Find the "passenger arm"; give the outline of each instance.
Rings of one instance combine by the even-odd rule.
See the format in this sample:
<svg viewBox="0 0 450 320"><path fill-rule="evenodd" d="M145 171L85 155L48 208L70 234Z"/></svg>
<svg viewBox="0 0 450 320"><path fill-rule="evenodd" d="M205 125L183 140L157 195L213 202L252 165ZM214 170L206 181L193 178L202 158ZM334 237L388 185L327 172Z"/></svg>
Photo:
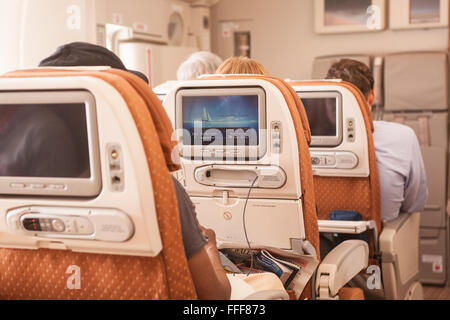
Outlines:
<svg viewBox="0 0 450 320"><path fill-rule="evenodd" d="M216 243L215 232L209 229L203 229L208 239L208 243L197 253L192 256L188 261L189 266L199 300L226 300L230 299L231 293L231 286L221 263Z"/></svg>

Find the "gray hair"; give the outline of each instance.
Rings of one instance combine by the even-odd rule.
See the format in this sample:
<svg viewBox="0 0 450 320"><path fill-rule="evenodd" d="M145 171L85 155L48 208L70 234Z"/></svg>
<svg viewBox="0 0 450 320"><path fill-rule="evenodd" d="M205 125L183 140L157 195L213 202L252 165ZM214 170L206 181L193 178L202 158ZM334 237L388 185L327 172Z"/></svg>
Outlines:
<svg viewBox="0 0 450 320"><path fill-rule="evenodd" d="M192 54L187 60L182 63L178 69L177 74L177 80L181 81L193 79L205 74L214 74L219 66L223 63L222 59L216 55L210 52L206 51L201 51Z"/></svg>

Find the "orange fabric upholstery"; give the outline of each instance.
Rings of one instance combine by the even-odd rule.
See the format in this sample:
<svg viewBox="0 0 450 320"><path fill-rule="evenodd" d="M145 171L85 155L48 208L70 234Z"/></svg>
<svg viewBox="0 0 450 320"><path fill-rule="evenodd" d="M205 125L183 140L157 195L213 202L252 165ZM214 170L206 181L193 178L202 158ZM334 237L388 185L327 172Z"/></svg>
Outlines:
<svg viewBox="0 0 450 320"><path fill-rule="evenodd" d="M349 288L345 287L340 289L338 294L340 300L365 300L364 294L362 289L358 288Z"/></svg>
<svg viewBox="0 0 450 320"><path fill-rule="evenodd" d="M183 246L176 194L160 141L161 132L157 132L155 124L159 119L152 118L163 115L162 105L153 98L151 93L145 93L143 88L136 90L135 87L141 85L127 79L121 73L105 71L98 72L90 71L41 70L20 71L2 76L10 78L45 77L79 77L84 76L95 77L107 82L119 92L126 102L138 129L145 151L152 180L159 227L163 245L163 251L155 258L112 255L103 255L54 250L30 250L0 249L0 298L7 299L179 299L189 300L197 298L194 285L190 274ZM81 290L68 290L66 284L68 276L65 269L73 264L81 268Z"/></svg>

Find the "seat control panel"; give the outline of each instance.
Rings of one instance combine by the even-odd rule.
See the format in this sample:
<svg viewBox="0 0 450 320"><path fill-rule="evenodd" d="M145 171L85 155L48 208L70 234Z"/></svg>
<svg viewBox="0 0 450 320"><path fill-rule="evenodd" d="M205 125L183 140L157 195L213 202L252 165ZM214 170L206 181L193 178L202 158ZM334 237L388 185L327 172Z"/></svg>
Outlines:
<svg viewBox="0 0 450 320"><path fill-rule="evenodd" d="M204 185L217 187L240 188L248 188L253 185L254 188L275 189L283 188L287 180L286 174L283 169L277 166L267 166L223 165L211 165L197 168L194 173L196 182Z"/></svg>
<svg viewBox="0 0 450 320"><path fill-rule="evenodd" d="M313 168L318 168L341 169L352 169L356 168L359 162L358 157L354 153L350 152L311 152L311 159Z"/></svg>
<svg viewBox="0 0 450 320"><path fill-rule="evenodd" d="M277 121L275 121L271 123L271 152L274 154L281 154L282 152L282 127L281 122Z"/></svg>
<svg viewBox="0 0 450 320"><path fill-rule="evenodd" d="M116 192L120 192L124 191L125 183L124 179L125 177L123 159L121 146L117 144L108 144L107 148L109 176L109 183L111 190Z"/></svg>
<svg viewBox="0 0 450 320"><path fill-rule="evenodd" d="M90 235L94 233L94 228L91 222L87 218L81 217L70 216L66 217L56 216L44 216L37 214L25 214L21 217L21 221L23 226L25 230L33 232L47 232L64 234L77 235Z"/></svg>
<svg viewBox="0 0 450 320"><path fill-rule="evenodd" d="M347 141L351 143L355 142L356 138L356 122L354 118L348 118L346 122L347 137Z"/></svg>
<svg viewBox="0 0 450 320"><path fill-rule="evenodd" d="M123 212L116 209L88 208L52 207L25 207L8 211L7 216L7 222L10 232L25 234L32 236L57 239L72 239L123 242L131 238L134 233L134 226L128 215Z"/></svg>

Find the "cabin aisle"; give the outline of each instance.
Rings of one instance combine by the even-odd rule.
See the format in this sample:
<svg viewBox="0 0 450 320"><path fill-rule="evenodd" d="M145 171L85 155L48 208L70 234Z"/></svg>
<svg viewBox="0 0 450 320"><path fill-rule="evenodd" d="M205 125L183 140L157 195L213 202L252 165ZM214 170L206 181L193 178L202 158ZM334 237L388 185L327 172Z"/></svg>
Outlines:
<svg viewBox="0 0 450 320"><path fill-rule="evenodd" d="M424 299L427 300L450 300L450 287L434 286L423 286L424 294Z"/></svg>

